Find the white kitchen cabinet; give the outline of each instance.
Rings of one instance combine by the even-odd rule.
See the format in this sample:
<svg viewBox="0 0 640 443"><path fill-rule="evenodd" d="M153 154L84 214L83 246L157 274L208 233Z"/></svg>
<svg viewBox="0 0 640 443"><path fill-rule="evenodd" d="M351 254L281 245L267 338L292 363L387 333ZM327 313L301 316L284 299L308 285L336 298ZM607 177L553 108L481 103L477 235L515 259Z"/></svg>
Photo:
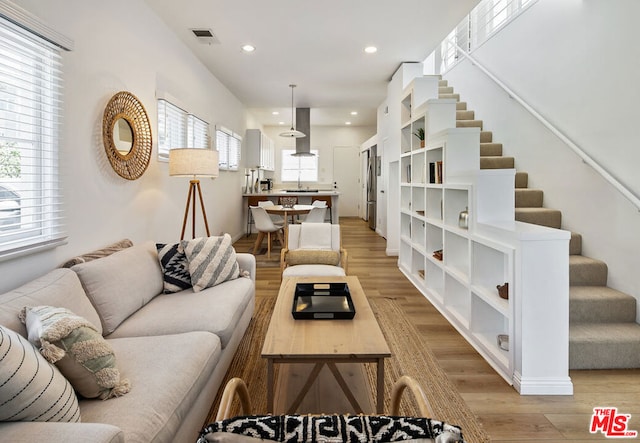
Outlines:
<svg viewBox="0 0 640 443"><path fill-rule="evenodd" d="M245 142L247 158L246 166L250 168L257 168L270 171L275 171L275 146L273 140L269 139L260 129L247 129L245 138Z"/></svg>

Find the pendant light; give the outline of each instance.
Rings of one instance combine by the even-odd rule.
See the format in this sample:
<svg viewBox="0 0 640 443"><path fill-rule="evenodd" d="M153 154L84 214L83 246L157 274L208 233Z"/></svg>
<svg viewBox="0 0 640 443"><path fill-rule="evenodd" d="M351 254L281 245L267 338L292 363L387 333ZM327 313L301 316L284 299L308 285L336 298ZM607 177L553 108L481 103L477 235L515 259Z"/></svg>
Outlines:
<svg viewBox="0 0 640 443"><path fill-rule="evenodd" d="M278 134L282 137L291 138L302 138L307 136L299 131L295 130L294 125L294 88L297 86L294 84L290 84L289 86L291 89L291 117L292 121L290 130Z"/></svg>

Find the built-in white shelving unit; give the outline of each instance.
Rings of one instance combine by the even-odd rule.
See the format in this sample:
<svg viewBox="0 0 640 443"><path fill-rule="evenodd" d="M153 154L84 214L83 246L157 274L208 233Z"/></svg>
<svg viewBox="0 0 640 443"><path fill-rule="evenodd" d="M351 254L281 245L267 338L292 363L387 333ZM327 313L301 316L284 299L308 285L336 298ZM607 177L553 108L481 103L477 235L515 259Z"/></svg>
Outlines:
<svg viewBox="0 0 640 443"><path fill-rule="evenodd" d="M275 143L269 138L259 129L247 129L245 138L247 157L247 167L253 167L257 166L261 169L271 171L275 171Z"/></svg>
<svg viewBox="0 0 640 443"><path fill-rule="evenodd" d="M489 363L500 374L522 394L569 395L574 391L568 373L568 242L569 232L516 222L514 218L514 193L515 170L479 170L480 129L476 128L455 128L455 101L438 99L436 94L426 86L433 84L433 77L415 79L406 89L401 105L400 204L400 237L399 268L410 280ZM413 135L419 127L425 130L425 147ZM497 287L508 283L508 299L500 298ZM459 225L460 213L468 212L467 224Z"/></svg>

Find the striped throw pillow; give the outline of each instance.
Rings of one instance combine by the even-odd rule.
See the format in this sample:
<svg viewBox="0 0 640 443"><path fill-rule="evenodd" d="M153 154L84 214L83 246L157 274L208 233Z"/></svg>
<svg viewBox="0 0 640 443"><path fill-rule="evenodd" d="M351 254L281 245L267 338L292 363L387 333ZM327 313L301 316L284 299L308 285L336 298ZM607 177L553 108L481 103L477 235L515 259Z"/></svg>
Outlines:
<svg viewBox="0 0 640 443"><path fill-rule="evenodd" d="M72 386L64 377L56 367L45 360L36 348L23 337L11 330L0 326L0 421L80 422L80 412L76 395Z"/></svg>
<svg viewBox="0 0 640 443"><path fill-rule="evenodd" d="M237 279L240 275L240 270L237 262L235 249L233 248L230 234L224 234L223 236L215 237L205 237L182 241L181 244L187 257L190 276L194 292L198 292L206 288L212 287L228 280Z"/></svg>

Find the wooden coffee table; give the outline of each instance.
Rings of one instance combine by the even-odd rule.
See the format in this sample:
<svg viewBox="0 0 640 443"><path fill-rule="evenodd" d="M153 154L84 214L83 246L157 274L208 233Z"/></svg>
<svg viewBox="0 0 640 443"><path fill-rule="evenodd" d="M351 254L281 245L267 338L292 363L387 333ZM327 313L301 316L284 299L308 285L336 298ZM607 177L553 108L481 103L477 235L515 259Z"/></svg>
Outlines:
<svg viewBox="0 0 640 443"><path fill-rule="evenodd" d="M346 277L292 277L283 279L260 356L267 359L267 407L270 412L274 412L274 365L284 363L296 364L303 363L314 365L308 377L287 413L295 412L323 368L326 365L356 412L363 413L362 409L350 387L336 365L343 363L377 363L376 396L376 413L383 413L384 401L384 359L390 357L391 353L357 277L349 276ZM347 282L356 312L355 317L351 320L294 320L291 313L295 288L298 282L326 283L333 282Z"/></svg>

